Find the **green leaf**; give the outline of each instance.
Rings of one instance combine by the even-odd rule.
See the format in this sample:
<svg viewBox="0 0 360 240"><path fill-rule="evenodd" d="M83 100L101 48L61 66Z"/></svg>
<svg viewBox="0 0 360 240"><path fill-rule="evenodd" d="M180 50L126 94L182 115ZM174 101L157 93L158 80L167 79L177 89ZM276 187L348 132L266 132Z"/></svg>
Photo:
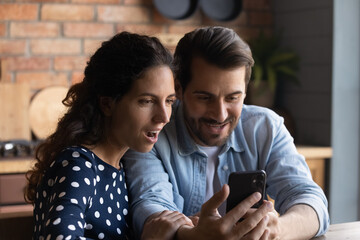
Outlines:
<svg viewBox="0 0 360 240"><path fill-rule="evenodd" d="M257 86L259 85L261 80L262 80L263 75L263 71L261 67L258 65L254 65L253 70L254 81L254 85Z"/></svg>
<svg viewBox="0 0 360 240"><path fill-rule="evenodd" d="M269 58L269 62L272 64L286 63L297 59L297 57L295 53L289 52L287 53L276 53Z"/></svg>
<svg viewBox="0 0 360 240"><path fill-rule="evenodd" d="M254 85L258 86L262 80L268 83L269 87L272 91L275 91L277 84L279 76L288 76L282 79L297 80L297 76L296 75L298 71L299 57L294 51L282 49L280 45L280 35L267 36L261 31L257 38L250 41L249 45L251 49L255 63L253 67L253 73L251 77L254 81Z"/></svg>
<svg viewBox="0 0 360 240"><path fill-rule="evenodd" d="M270 90L274 92L276 88L277 82L277 75L275 69L274 70L271 66L267 67L268 78L268 82Z"/></svg>

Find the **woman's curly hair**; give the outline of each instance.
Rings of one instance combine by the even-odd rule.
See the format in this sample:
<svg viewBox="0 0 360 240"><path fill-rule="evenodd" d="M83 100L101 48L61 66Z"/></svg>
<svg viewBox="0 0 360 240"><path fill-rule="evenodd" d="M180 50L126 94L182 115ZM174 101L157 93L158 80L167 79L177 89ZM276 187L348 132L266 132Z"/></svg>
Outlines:
<svg viewBox="0 0 360 240"><path fill-rule="evenodd" d="M149 68L157 66L166 65L173 69L172 64L172 56L168 50L163 46L157 38L125 32L116 35L108 41L103 42L101 46L90 59L85 69L83 82L71 86L65 98L62 102L67 108L67 112L59 121L56 129L54 133L44 140L38 147L35 154L36 162L33 168L26 173L28 183L25 190L25 200L30 203L34 203L37 186L41 183L42 177L51 164L56 158L59 153L67 147L78 145L94 145L104 138L104 116L99 106L99 97L104 96L111 97L118 102L131 88L134 80L141 78L143 73Z"/></svg>

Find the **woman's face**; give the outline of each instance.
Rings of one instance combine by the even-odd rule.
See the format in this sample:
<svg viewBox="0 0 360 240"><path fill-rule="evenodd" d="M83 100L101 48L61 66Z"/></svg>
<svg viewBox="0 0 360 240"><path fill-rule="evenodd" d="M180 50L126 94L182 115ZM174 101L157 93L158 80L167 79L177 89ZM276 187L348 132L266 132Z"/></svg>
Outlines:
<svg viewBox="0 0 360 240"><path fill-rule="evenodd" d="M135 80L129 92L123 96L121 100L114 104L110 121L109 140L119 146L124 147L128 147L134 150L142 152L146 152L150 151L157 140L160 131L169 120L171 113L171 107L175 99L175 95L173 73L169 67L164 65L150 68L144 73L142 78Z"/></svg>

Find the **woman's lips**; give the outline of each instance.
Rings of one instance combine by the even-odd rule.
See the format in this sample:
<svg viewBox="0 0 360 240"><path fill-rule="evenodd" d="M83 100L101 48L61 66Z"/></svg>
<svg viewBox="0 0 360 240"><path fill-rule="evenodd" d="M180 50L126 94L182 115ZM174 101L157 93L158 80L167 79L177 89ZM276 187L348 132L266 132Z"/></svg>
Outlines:
<svg viewBox="0 0 360 240"><path fill-rule="evenodd" d="M154 131L150 131L146 132L146 134L145 135L148 141L154 144L155 143L157 142L158 138L158 137L160 130L156 130Z"/></svg>

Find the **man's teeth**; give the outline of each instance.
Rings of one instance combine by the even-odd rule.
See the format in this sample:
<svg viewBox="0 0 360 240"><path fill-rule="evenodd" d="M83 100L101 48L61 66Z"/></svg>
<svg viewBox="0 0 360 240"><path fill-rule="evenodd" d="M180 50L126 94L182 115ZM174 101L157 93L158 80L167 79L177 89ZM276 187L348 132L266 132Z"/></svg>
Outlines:
<svg viewBox="0 0 360 240"><path fill-rule="evenodd" d="M222 128L224 125L225 124L219 125L215 125L209 124L210 127L218 128Z"/></svg>

